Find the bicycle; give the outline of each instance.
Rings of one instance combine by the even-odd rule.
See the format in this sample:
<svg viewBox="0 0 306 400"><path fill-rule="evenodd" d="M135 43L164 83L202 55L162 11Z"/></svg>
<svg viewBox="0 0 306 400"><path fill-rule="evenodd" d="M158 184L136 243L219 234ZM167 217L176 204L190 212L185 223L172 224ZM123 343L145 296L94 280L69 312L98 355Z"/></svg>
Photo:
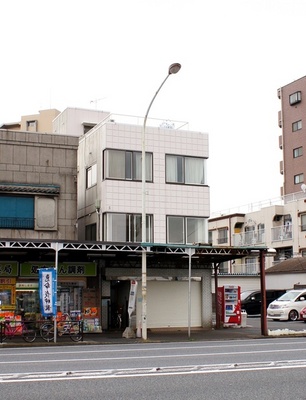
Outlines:
<svg viewBox="0 0 306 400"><path fill-rule="evenodd" d="M83 333L81 327L81 321L73 321L69 314L63 314L63 316L56 322L57 336L68 335L72 341L78 342L82 339ZM48 342L54 340L54 321L47 321L41 325L40 330L40 335L42 339Z"/></svg>
<svg viewBox="0 0 306 400"><path fill-rule="evenodd" d="M30 322L25 323L23 320L19 321L15 320L5 320L0 323L1 334L0 335L1 339L1 343L7 339L11 339L15 336L20 336L24 339L23 340L30 343L35 341L36 337L36 330L34 329L29 329L29 326L28 326Z"/></svg>

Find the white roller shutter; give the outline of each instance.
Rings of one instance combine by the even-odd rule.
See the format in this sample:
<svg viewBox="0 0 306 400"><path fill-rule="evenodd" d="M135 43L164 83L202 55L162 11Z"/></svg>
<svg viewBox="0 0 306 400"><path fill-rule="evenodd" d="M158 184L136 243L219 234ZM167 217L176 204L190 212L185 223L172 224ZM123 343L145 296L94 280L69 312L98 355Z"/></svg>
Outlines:
<svg viewBox="0 0 306 400"><path fill-rule="evenodd" d="M147 281L147 328L188 327L188 281ZM201 327L201 282L191 282L191 327ZM137 322L141 321L141 284L138 285L137 302Z"/></svg>

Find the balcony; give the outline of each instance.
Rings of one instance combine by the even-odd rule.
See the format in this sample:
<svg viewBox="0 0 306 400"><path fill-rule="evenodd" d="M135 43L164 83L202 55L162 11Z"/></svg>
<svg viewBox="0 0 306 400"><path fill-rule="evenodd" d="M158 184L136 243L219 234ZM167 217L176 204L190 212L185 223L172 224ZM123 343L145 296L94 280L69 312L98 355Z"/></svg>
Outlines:
<svg viewBox="0 0 306 400"><path fill-rule="evenodd" d="M271 241L274 242L279 241L283 241L292 240L293 237L292 232L292 225L290 224L286 224L288 225L284 225L277 227L271 228Z"/></svg>
<svg viewBox="0 0 306 400"><path fill-rule="evenodd" d="M243 264L237 263L231 265L231 270L226 266L220 269L219 274L220 275L259 275L260 271L260 266L259 262L255 261L254 262L244 263Z"/></svg>
<svg viewBox="0 0 306 400"><path fill-rule="evenodd" d="M282 151L283 147L283 138L281 134L279 137L279 147Z"/></svg>
<svg viewBox="0 0 306 400"><path fill-rule="evenodd" d="M263 228L262 230L252 231L237 233L233 235L233 246L248 246L261 245L265 244L265 231Z"/></svg>

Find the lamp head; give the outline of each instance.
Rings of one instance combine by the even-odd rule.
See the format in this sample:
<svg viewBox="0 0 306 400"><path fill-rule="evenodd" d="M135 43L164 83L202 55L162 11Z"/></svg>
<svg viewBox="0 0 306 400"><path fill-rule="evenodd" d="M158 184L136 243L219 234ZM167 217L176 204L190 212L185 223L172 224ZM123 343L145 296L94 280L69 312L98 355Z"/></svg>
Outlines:
<svg viewBox="0 0 306 400"><path fill-rule="evenodd" d="M168 72L169 76L171 74L176 74L181 68L181 64L177 63L173 63L175 64L171 64L169 68Z"/></svg>

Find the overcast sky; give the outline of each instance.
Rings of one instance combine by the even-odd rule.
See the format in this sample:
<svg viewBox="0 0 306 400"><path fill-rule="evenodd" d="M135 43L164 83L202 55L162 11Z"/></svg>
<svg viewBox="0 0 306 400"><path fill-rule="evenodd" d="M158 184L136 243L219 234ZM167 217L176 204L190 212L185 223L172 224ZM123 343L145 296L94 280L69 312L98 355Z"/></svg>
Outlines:
<svg viewBox="0 0 306 400"><path fill-rule="evenodd" d="M278 147L278 136L282 133L277 124L277 113L280 108L280 101L277 97L277 89L306 75L305 28L306 0L85 0L54 0L50 1L32 0L1 1L1 76L0 123L18 121L21 115L34 114L43 109L55 108L61 111L68 107L95 108L116 113L143 116L154 94L167 74L168 66L176 61L182 64L181 72L170 77L156 99L150 111L150 117L189 122L190 129L209 133L210 151L208 178L211 191L211 212L278 197L282 183L279 166L282 155Z"/></svg>

